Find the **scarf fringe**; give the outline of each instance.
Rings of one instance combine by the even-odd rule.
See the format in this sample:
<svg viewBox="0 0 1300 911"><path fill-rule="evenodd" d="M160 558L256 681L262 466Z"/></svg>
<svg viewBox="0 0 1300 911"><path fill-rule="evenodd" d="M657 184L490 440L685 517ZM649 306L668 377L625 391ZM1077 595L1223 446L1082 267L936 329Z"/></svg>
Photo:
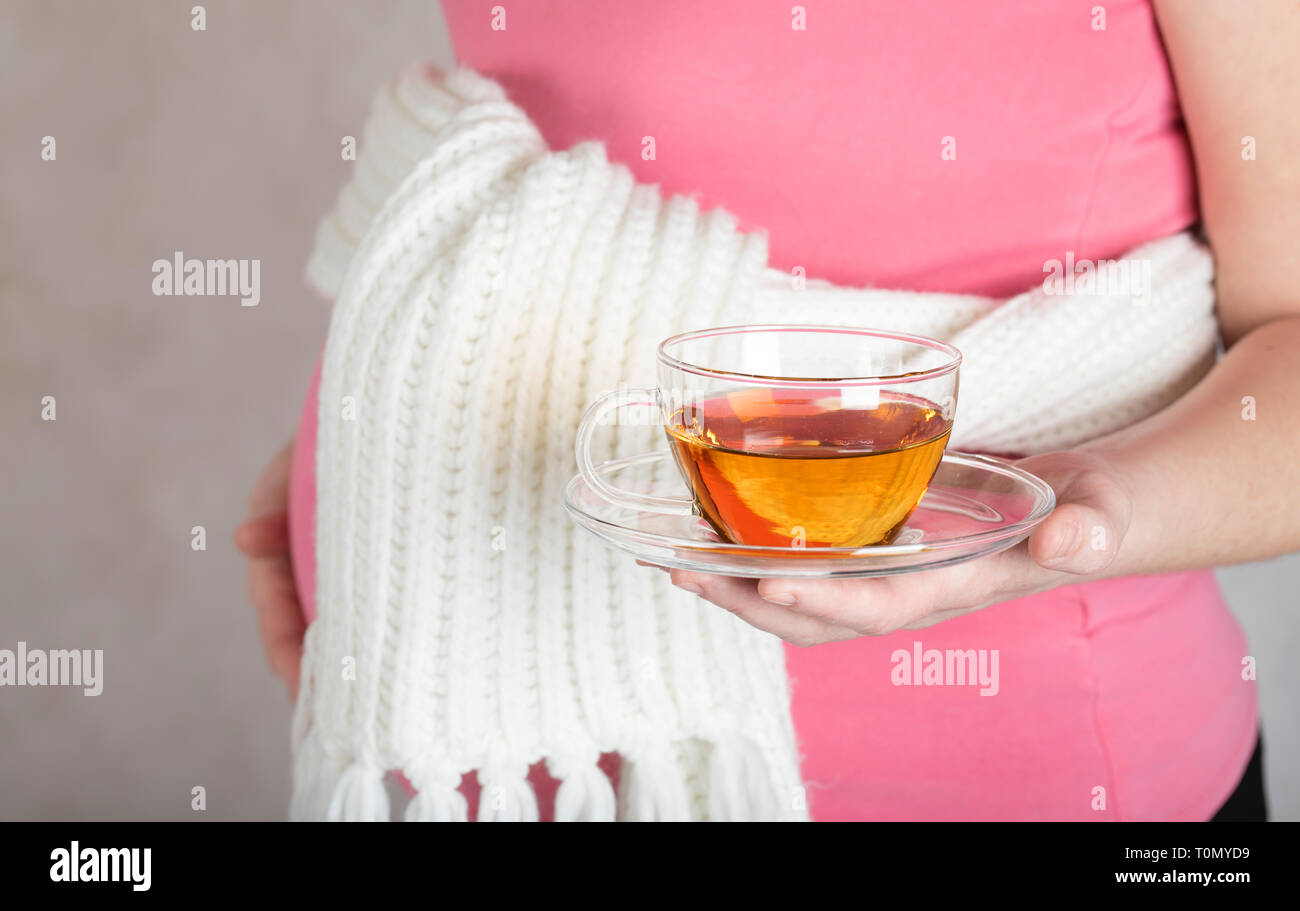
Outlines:
<svg viewBox="0 0 1300 911"><path fill-rule="evenodd" d="M611 822L617 819L617 801L613 786L609 779L599 767L598 754L573 761L560 757L547 758L547 766L552 776L561 782L556 797L554 819L558 822Z"/></svg>
<svg viewBox="0 0 1300 911"><path fill-rule="evenodd" d="M702 763L697 770L690 749L652 748L622 759L619 794L598 764L599 754L559 755L546 758L548 771L561 782L554 801L556 822L669 821L766 821L800 818L792 800L789 812L783 812L761 749L752 740L734 741L723 739L701 751ZM309 733L295 748L293 793L289 815L293 821L388 822L391 812L381 763L366 758L343 759L324 747L316 735ZM484 768L477 818L479 822L536 822L540 816L536 795L527 778L527 766L499 766ZM417 791L401 814L406 822L465 822L469 818L467 798L458 789L461 775L447 766L407 773ZM698 774L708 781L706 806L693 808L691 778Z"/></svg>
<svg viewBox="0 0 1300 911"><path fill-rule="evenodd" d="M357 761L348 766L340 777L333 791L326 814L326 820L334 822L386 822L390 820L390 806L384 783L385 771L362 761Z"/></svg>
<svg viewBox="0 0 1300 911"><path fill-rule="evenodd" d="M418 792L407 805L403 818L407 822L468 822L468 803L465 797L455 789L436 788Z"/></svg>
<svg viewBox="0 0 1300 911"><path fill-rule="evenodd" d="M748 741L738 748L732 741L722 740L715 744L709 757L708 772L709 779L708 802L709 818L716 820L755 821L773 821L783 818L778 794L773 790L763 755L756 745Z"/></svg>
<svg viewBox="0 0 1300 911"><path fill-rule="evenodd" d="M408 822L468 822L468 800L458 790L461 776L448 767L435 770L423 769L405 773L416 792L405 809L403 819Z"/></svg>
<svg viewBox="0 0 1300 911"><path fill-rule="evenodd" d="M683 822L692 820L687 784L680 770L669 756L667 762L659 758L624 761L620 782L619 804L623 809L619 821L640 822Z"/></svg>
<svg viewBox="0 0 1300 911"><path fill-rule="evenodd" d="M536 796L527 779L527 768L509 771L488 769L481 771L482 789L479 800L478 822L537 822L540 817Z"/></svg>

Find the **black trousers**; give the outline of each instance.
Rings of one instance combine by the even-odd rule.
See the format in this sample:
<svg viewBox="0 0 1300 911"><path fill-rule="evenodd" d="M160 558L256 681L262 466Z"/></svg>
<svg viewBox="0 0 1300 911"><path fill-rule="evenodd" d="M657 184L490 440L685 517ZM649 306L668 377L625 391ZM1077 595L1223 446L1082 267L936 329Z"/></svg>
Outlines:
<svg viewBox="0 0 1300 911"><path fill-rule="evenodd" d="M1252 757L1237 787L1211 820L1215 822L1260 822L1268 820L1264 789L1262 763L1262 738L1257 740Z"/></svg>

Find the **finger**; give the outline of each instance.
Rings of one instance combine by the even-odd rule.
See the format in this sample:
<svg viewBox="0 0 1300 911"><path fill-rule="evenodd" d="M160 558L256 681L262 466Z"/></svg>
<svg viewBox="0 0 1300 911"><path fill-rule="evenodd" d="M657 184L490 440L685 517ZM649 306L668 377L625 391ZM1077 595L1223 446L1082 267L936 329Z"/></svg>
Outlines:
<svg viewBox="0 0 1300 911"><path fill-rule="evenodd" d="M303 641L301 637L289 632L278 634L262 632L267 663L273 674L284 683L292 701L296 697L303 650Z"/></svg>
<svg viewBox="0 0 1300 911"><path fill-rule="evenodd" d="M824 622L771 603L759 597L755 580L695 573L673 570L671 574L675 585L693 593L735 614L750 625L774 635L796 646L805 647L826 642L854 638L860 635L856 631Z"/></svg>
<svg viewBox="0 0 1300 911"><path fill-rule="evenodd" d="M833 625L855 629L862 635L885 635L897 630L921 628L1005 599L1008 592L1029 591L1044 584L1047 574L1030 559L1023 545L1002 552L955 566L918 573L876 578L809 580L767 579L757 587L762 597Z"/></svg>
<svg viewBox="0 0 1300 911"><path fill-rule="evenodd" d="M296 693L306 622L301 611L288 560L278 558L248 561L248 594L258 613L259 631L268 664L276 675L282 679L292 694Z"/></svg>
<svg viewBox="0 0 1300 911"><path fill-rule="evenodd" d="M282 556L288 554L290 549L290 539L287 514L279 512L247 520L236 529L234 538L236 547L246 556L252 558L265 558Z"/></svg>
<svg viewBox="0 0 1300 911"><path fill-rule="evenodd" d="M641 566L652 568L665 572L670 572L669 568L664 566L637 559L636 563Z"/></svg>
<svg viewBox="0 0 1300 911"><path fill-rule="evenodd" d="M938 610L904 624L900 629L912 631L927 628L962 615L976 611L987 605L973 605L964 607Z"/></svg>
<svg viewBox="0 0 1300 911"><path fill-rule="evenodd" d="M248 516L257 516L283 510L288 499L288 487L292 464L294 443L291 441L277 451L254 484L249 496L248 505Z"/></svg>
<svg viewBox="0 0 1300 911"><path fill-rule="evenodd" d="M857 579L797 580L780 579L764 580L757 586L757 595L766 602L826 624L854 629L860 635L882 635L899 628L922 611L918 605L920 595L929 595L921 590L910 596L911 604L906 604L907 595L892 591L887 579Z"/></svg>

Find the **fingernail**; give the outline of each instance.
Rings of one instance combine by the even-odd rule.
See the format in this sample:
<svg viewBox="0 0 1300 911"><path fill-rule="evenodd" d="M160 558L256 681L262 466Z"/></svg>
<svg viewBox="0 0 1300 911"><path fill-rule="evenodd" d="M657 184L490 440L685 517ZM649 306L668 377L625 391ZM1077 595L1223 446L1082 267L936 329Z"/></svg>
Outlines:
<svg viewBox="0 0 1300 911"><path fill-rule="evenodd" d="M791 606L795 603L796 599L792 593L786 592L776 592L762 595L764 600L780 606Z"/></svg>
<svg viewBox="0 0 1300 911"><path fill-rule="evenodd" d="M1082 530L1078 522L1071 522L1068 531L1060 535L1057 550L1046 562L1051 563L1058 563L1074 553L1081 538Z"/></svg>
<svg viewBox="0 0 1300 911"><path fill-rule="evenodd" d="M674 583L682 590L697 595L703 595L703 590L699 586L692 583Z"/></svg>

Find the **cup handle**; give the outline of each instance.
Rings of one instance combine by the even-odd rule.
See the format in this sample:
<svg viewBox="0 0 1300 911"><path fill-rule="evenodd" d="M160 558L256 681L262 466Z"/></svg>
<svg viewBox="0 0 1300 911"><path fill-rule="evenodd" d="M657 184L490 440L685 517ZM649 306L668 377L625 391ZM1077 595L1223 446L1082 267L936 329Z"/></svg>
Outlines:
<svg viewBox="0 0 1300 911"><path fill-rule="evenodd" d="M620 507L669 515L685 516L694 515L694 502L691 497L652 496L615 488L599 477L591 458L591 442L595 429L605 416L621 408L630 406L659 407L659 396L657 390L646 388L628 388L606 393L594 401L584 413L575 442L575 453L580 473L589 487L605 500Z"/></svg>

